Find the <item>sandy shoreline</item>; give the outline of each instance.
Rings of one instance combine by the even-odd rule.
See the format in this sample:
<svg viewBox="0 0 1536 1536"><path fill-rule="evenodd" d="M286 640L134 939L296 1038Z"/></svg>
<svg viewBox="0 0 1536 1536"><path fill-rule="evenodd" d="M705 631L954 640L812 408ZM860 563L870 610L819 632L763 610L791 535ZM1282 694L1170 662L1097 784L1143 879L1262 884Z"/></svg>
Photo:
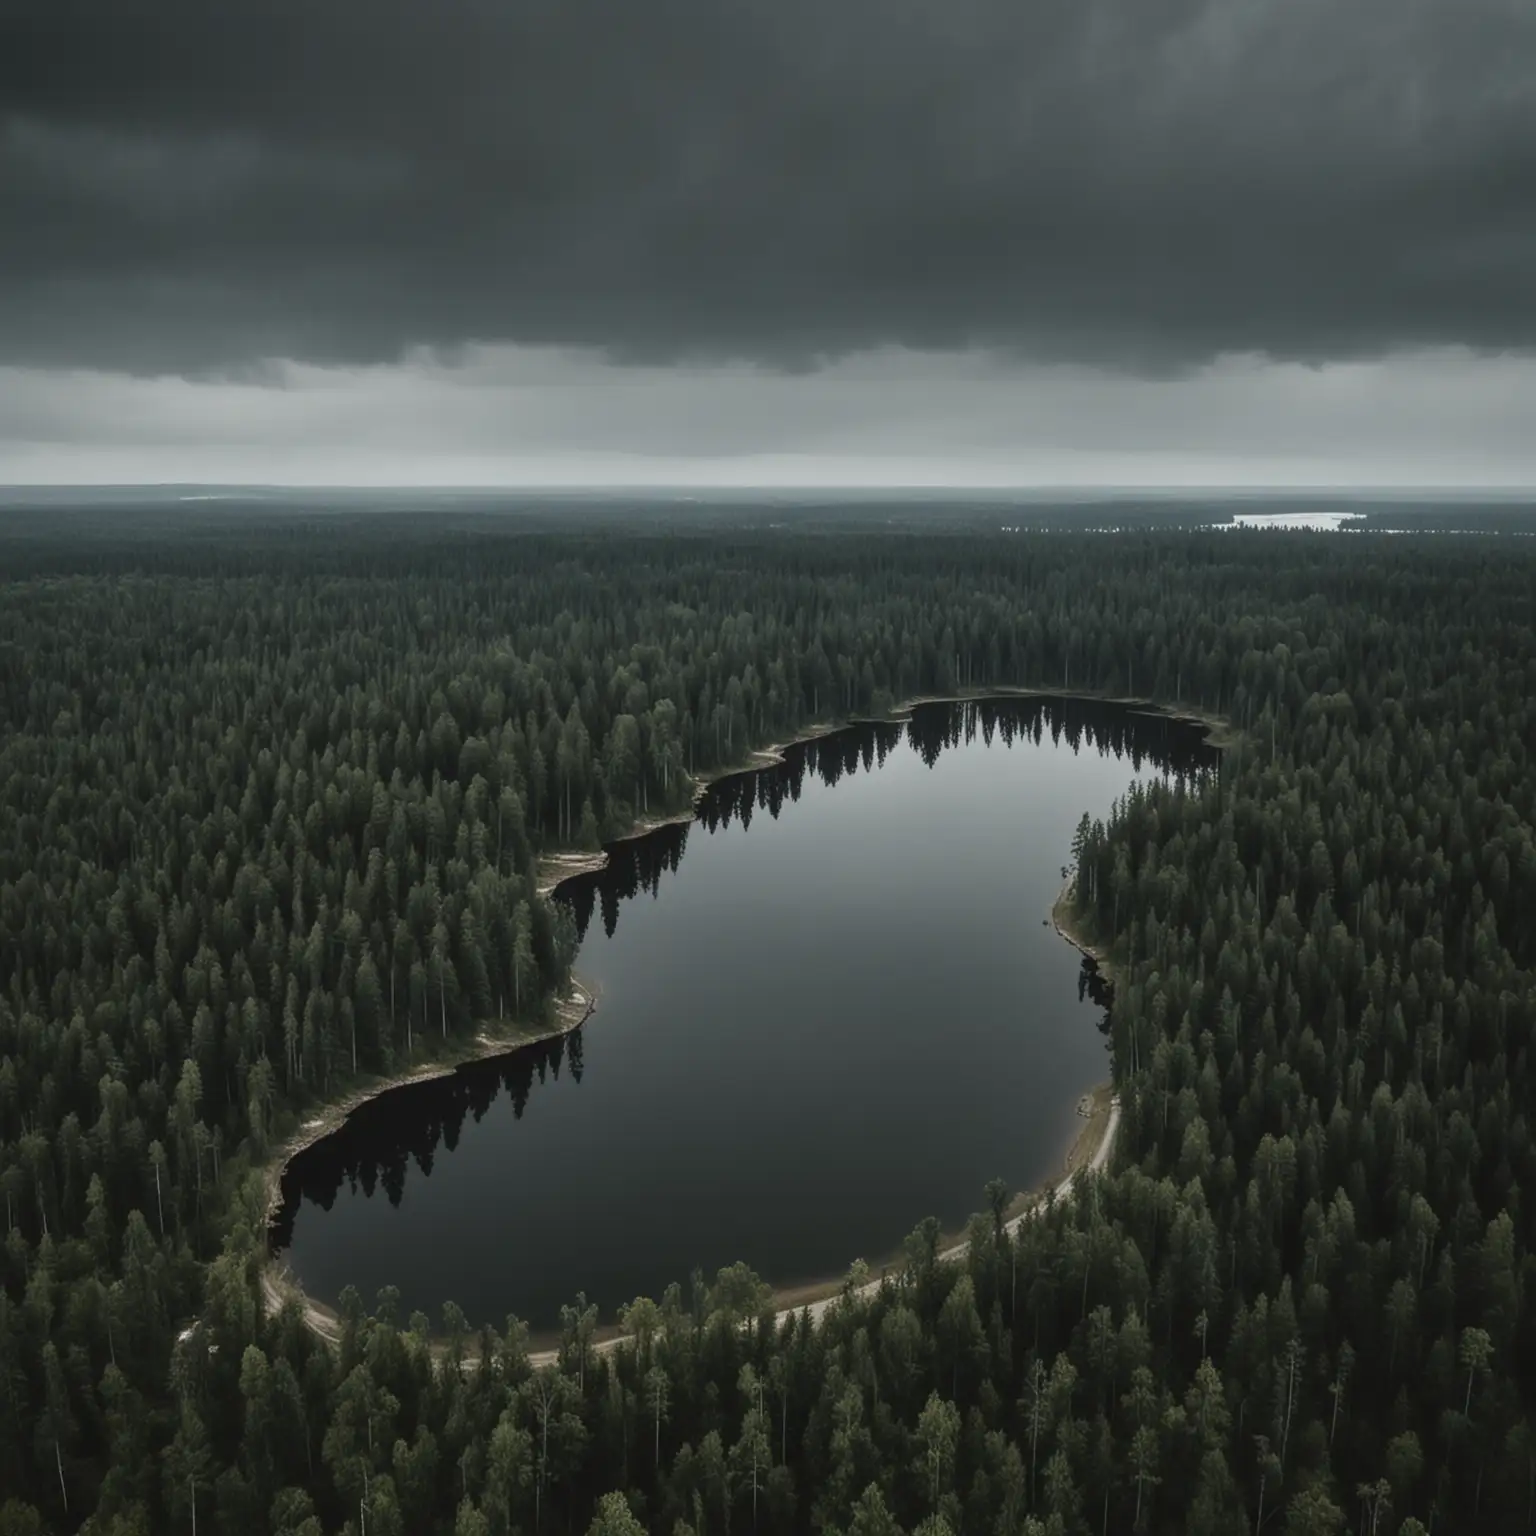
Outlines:
<svg viewBox="0 0 1536 1536"><path fill-rule="evenodd" d="M1235 743L1238 734L1225 718L1191 706L1164 706L1149 698L1105 694L1081 689L1005 686L951 694L914 696L895 706L887 716L853 716L841 721L813 723L793 737L754 751L745 763L699 775L688 807L668 815L637 819L629 831L595 851L565 850L546 854L540 858L535 884L539 895L547 897L568 879L605 869L609 862L608 848L635 841L664 826L693 822L707 790L724 780L784 763L787 751L862 725L899 723L909 720L914 710L927 705L977 703L993 700L1024 701L1035 698L1076 699L1114 706L1150 716L1204 728L1207 744L1222 749Z"/></svg>
<svg viewBox="0 0 1536 1536"><path fill-rule="evenodd" d="M364 1084L310 1116L271 1152L261 1169L263 1184L263 1232L268 1233L282 1206L282 1182L290 1164L302 1152L333 1133L361 1106L403 1087L447 1077L465 1065L495 1059L571 1033L597 1011L594 990L573 976L569 992L554 1003L552 1023L540 1026L516 1026L496 1034L484 1029L469 1039L458 1039L450 1055L429 1060L410 1070ZM334 1341L340 1325L333 1310L310 1299L280 1256L269 1249L259 1282L267 1311L276 1311L290 1297L298 1301L313 1332Z"/></svg>
<svg viewBox="0 0 1536 1536"><path fill-rule="evenodd" d="M1112 1154L1121 1116L1118 1096L1109 1095L1106 1084L1099 1092L1104 1092L1108 1100L1108 1112L1100 1141L1085 1166L1091 1174L1102 1171ZM1070 1197L1075 1179L1084 1168L1078 1168L1045 1192L1031 1198L1025 1208L1004 1223L1004 1231L1015 1235L1022 1224L1036 1215L1048 1199L1062 1200ZM814 1320L819 1320L839 1300L840 1292L801 1307L792 1307L775 1314L779 1323L802 1310ZM955 1263L969 1256L969 1242L963 1240L939 1251L939 1263ZM852 1293L857 1298L865 1299L876 1295L884 1281L876 1278Z"/></svg>
<svg viewBox="0 0 1536 1536"><path fill-rule="evenodd" d="M1069 876L1058 894L1050 915L1052 926L1057 935L1086 958L1094 961L1105 975L1106 958L1098 949L1086 941L1073 913L1071 902L1075 884L1075 877Z"/></svg>
<svg viewBox="0 0 1536 1536"><path fill-rule="evenodd" d="M1069 1169L1065 1177L1014 1201L1015 1213L1004 1221L1004 1230L1014 1236L1022 1224L1037 1215L1048 1199L1060 1200L1070 1198L1076 1176L1086 1168L1090 1173L1102 1172L1112 1155L1122 1115L1118 1098L1107 1083L1091 1091L1097 1108L1090 1122L1073 1139L1067 1161L1074 1162L1073 1153L1093 1147L1085 1162ZM775 1322L781 1324L793 1316L806 1315L814 1322L821 1320L845 1293L845 1282L837 1279L820 1285L797 1286L774 1291ZM950 1235L938 1252L939 1263L957 1263L969 1255L969 1242ZM900 1271L893 1263L884 1274L879 1274L849 1294L858 1299L868 1299L878 1294L885 1281ZM544 1347L529 1351L529 1363L536 1368L557 1364L558 1348ZM599 1352L617 1348L627 1336L615 1330L600 1338L594 1346Z"/></svg>
<svg viewBox="0 0 1536 1536"><path fill-rule="evenodd" d="M1057 1168L1063 1171L1060 1180L1057 1174L1043 1175L1030 1189L1016 1193L1008 1206L1005 1227L1011 1231L1054 1190L1060 1193L1083 1166L1100 1167L1109 1154L1110 1120L1118 1124L1118 1109L1113 1104L1112 1084L1105 1082L1095 1086L1079 1099L1078 1112L1084 1122L1066 1140ZM817 1281L798 1282L774 1288L773 1299L779 1321L809 1306L824 1306L841 1294L846 1276L836 1276ZM870 1259L871 1288L878 1289L880 1278L900 1272L902 1253L898 1250L879 1263ZM940 1259L945 1260L965 1255L966 1241L958 1230L940 1236Z"/></svg>
<svg viewBox="0 0 1536 1536"><path fill-rule="evenodd" d="M281 1203L281 1182L289 1164L300 1153L337 1130L356 1109L396 1089L449 1076L461 1066L501 1056L566 1035L597 1011L593 990L573 977L570 991L555 1002L553 1023L529 1027L514 1025L508 1032L494 1034L485 1028L472 1037L455 1041L456 1048L447 1056L433 1058L410 1070L368 1082L318 1110L272 1151L263 1166L266 1220L274 1220Z"/></svg>
<svg viewBox="0 0 1536 1536"><path fill-rule="evenodd" d="M621 837L611 840L597 851L564 851L547 854L539 860L536 889L540 896L549 897L566 881L581 875L602 871L609 863L609 849L641 839L665 826L690 823L696 818L699 807L711 787L732 777L758 772L783 763L785 753L792 748L836 733L862 722L856 720L840 723L819 723L787 741L754 750L749 761L740 765L709 772L696 779L689 806L668 815L641 818Z"/></svg>

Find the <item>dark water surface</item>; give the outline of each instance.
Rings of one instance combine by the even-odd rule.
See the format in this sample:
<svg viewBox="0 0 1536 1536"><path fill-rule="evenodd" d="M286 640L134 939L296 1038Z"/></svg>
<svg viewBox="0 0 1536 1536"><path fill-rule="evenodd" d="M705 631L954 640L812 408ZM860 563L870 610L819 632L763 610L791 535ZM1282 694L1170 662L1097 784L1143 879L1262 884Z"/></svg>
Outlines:
<svg viewBox="0 0 1536 1536"><path fill-rule="evenodd" d="M909 724L859 727L789 752L785 765L715 785L694 821L616 847L609 869L562 885L585 933L576 970L599 991L600 1011L573 1036L378 1098L290 1165L277 1237L310 1295L331 1302L350 1283L368 1300L385 1284L399 1288L403 1313L456 1301L476 1324L517 1315L542 1328L581 1290L611 1319L618 1304L740 1259L777 1284L842 1273L858 1255L878 1263L927 1214L954 1228L981 1205L989 1177L1022 1187L1060 1169L1081 1094L1108 1075L1100 1010L1081 998L1079 956L1045 924L1080 815L1104 816L1136 778L1199 772L1216 761L1197 728L1100 704L1035 700L920 707Z"/></svg>

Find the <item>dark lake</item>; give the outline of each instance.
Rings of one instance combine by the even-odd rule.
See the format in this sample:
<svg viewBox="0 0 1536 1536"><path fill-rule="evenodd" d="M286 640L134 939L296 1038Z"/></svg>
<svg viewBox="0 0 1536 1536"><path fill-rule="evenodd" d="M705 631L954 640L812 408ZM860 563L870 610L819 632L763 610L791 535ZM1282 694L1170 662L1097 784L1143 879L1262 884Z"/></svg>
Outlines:
<svg viewBox="0 0 1536 1536"><path fill-rule="evenodd" d="M290 1165L276 1238L311 1297L330 1303L350 1283L368 1300L385 1284L399 1288L403 1315L457 1301L473 1322L502 1323L510 1312L543 1329L582 1290L610 1322L618 1304L741 1259L778 1285L841 1274L857 1256L879 1265L924 1215L955 1228L983 1204L983 1184L997 1175L1019 1189L1063 1170L1080 1096L1109 1075L1101 1010L1083 995L1080 957L1045 924L1081 813L1102 817L1138 778L1202 773L1217 760L1197 727L1084 701L1025 700L919 707L909 723L860 726L790 751L784 765L716 784L694 820L615 847L609 869L562 885L584 934L576 971L599 992L600 1010L572 1036L380 1097Z"/></svg>

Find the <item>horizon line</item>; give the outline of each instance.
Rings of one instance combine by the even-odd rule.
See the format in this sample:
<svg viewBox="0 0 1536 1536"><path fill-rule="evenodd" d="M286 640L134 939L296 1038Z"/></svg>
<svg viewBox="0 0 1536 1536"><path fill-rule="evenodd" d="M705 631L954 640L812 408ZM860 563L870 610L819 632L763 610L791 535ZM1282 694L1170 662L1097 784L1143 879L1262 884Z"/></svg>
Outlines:
<svg viewBox="0 0 1536 1536"><path fill-rule="evenodd" d="M1050 484L1046 483L930 484L903 482L778 482L705 484L689 482L586 482L457 484L437 482L351 482L147 481L0 481L0 498L32 494L105 493L175 494L187 499L227 499L242 495L421 493L455 497L508 496L672 495L694 499L711 496L835 494L856 495L904 494L915 497L978 496L1057 497L1071 499L1135 496L1209 498L1231 496L1268 498L1322 496L1349 498L1440 496L1511 499L1536 498L1536 484L1382 483L1308 484L1265 483L1199 484L1114 482Z"/></svg>

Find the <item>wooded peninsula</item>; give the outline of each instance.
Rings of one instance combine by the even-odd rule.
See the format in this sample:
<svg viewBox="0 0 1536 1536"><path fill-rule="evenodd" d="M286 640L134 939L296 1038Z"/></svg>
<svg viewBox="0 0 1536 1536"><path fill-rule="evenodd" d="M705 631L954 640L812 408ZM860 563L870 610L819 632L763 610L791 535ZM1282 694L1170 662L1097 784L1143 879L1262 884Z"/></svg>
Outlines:
<svg viewBox="0 0 1536 1536"><path fill-rule="evenodd" d="M488 515L261 514L116 519L84 536L68 517L14 518L0 546L0 1536L47 1532L675 1536L1048 1536L1522 1532L1536 1528L1536 1334L1532 1124L1536 985L1536 550L1509 536L1131 529L1117 534L911 526L529 523ZM913 1230L902 1269L868 1294L858 1272L823 1318L775 1318L767 1285L743 1265L689 1277L607 1319L573 1295L555 1363L534 1366L524 1324L400 1314L397 1296L344 1294L334 1342L312 1333L296 1303L264 1307L268 1162L300 1126L368 1083L452 1055L483 1030L539 1029L568 989L578 937L570 911L539 886L540 859L585 850L691 806L697 783L821 722L886 715L906 698L1034 688L1146 701L1224 722L1222 765L1200 786L1138 786L1066 846L1074 929L1110 957L1116 981L1109 1023L1121 1124L1110 1164L1010 1231L1006 1186L980 1188L964 1262L939 1263L936 1220ZM596 1350L598 1323L623 1322L621 1347Z"/></svg>

